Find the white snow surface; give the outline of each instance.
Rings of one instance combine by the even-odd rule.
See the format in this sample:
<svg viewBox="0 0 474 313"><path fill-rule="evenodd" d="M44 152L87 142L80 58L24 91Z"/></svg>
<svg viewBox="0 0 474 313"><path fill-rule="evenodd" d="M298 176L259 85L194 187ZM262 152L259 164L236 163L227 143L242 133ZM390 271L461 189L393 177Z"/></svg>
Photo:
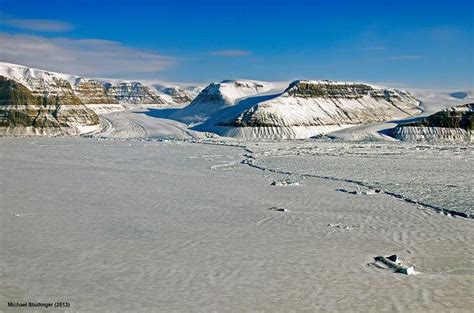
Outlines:
<svg viewBox="0 0 474 313"><path fill-rule="evenodd" d="M273 88L272 84L267 82L246 80L225 80L219 83L213 83L209 85L187 106L172 116L174 118L189 124L201 122L207 119L215 112L221 109L235 105L240 99L243 99L253 95L262 94L269 91Z"/></svg>
<svg viewBox="0 0 474 313"><path fill-rule="evenodd" d="M0 205L0 301L69 301L71 312L308 312L470 312L472 308L474 220L450 216L391 196L386 191L395 191L423 201L431 201L456 208L472 207L468 166L473 162L472 146L423 146L401 143L363 144L316 142L240 142L230 139L209 142L92 140L81 138L0 138L3 152L0 157L2 199ZM415 267L419 275L407 276L374 265L374 256L398 254L402 262ZM369 189L348 181L352 179L378 185L384 192L370 195ZM271 186L277 180L299 181L300 185L287 188ZM317 177L310 174L342 178L338 180ZM354 195L340 190L356 190ZM261 169L248 166L250 161Z"/></svg>
<svg viewBox="0 0 474 313"><path fill-rule="evenodd" d="M2 171L0 213L0 303L13 300L36 301L54 299L71 302L71 311L96 312L140 311L210 312L215 311L259 311L268 312L311 311L399 311L443 312L447 309L468 313L472 305L474 219L455 217L449 211L474 215L470 169L474 155L473 146L467 143L445 144L417 144L393 141L378 131L398 124L399 120L363 125L305 125L304 114L322 114L321 108L303 99L293 100L283 94L289 83L251 83L237 91L234 82L222 82L224 106L208 115L203 123L193 127L169 118L182 109L125 104L92 104L86 106L101 114L100 128L77 125L77 132L87 132L91 138L1 138L0 167ZM247 127L215 126L220 122L229 123L251 107L265 106L274 114L287 116L285 127ZM466 101L450 97L448 92L417 90L412 93L422 101L423 116ZM402 260L416 268L418 275L407 277L393 273L374 264L373 256L399 254ZM54 77L35 70L15 69L7 75L19 75L27 84L44 75L45 83ZM247 140L252 138L286 139L311 137L315 133L328 133L332 139L371 141L367 142L345 142L320 140ZM287 188L271 186L274 181L298 181L298 185ZM216 133L237 138L224 138L205 132L209 124ZM347 99L346 108L356 108L359 104ZM22 132L34 135L41 130L30 128ZM378 104L364 98L369 107ZM75 77L56 76L69 81Z"/></svg>

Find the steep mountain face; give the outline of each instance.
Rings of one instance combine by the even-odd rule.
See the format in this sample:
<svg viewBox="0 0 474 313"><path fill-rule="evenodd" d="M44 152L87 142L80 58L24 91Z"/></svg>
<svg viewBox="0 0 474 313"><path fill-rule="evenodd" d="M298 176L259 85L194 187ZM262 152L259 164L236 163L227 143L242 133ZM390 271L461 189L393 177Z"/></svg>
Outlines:
<svg viewBox="0 0 474 313"><path fill-rule="evenodd" d="M71 82L76 80L76 76L49 72L17 65L5 63L0 63L0 76L10 79L24 86L31 91L32 95L41 97L45 96L50 97L59 97L62 104L74 104L81 103L81 101L77 96L71 86Z"/></svg>
<svg viewBox="0 0 474 313"><path fill-rule="evenodd" d="M168 94L160 92L150 85L135 81L125 81L84 78L79 76L46 71L13 64L0 62L0 73L3 89L0 99L1 106L2 128L0 133L7 134L50 134L54 135L83 133L98 127L98 114L111 112L141 105L158 106L178 105L180 101L190 102L198 90L192 86L184 87L175 86L171 89L167 89Z"/></svg>
<svg viewBox="0 0 474 313"><path fill-rule="evenodd" d="M53 92L45 92L41 95L37 89L34 93L22 84L0 75L0 135L74 135L95 130L99 127L99 118L95 113L82 104L79 98L67 91L63 94L61 90L67 88L60 82L58 89Z"/></svg>
<svg viewBox="0 0 474 313"><path fill-rule="evenodd" d="M104 85L107 95L115 99L120 103L135 104L157 104L161 106L169 105L168 104L163 97L149 87L139 82L130 82L126 81L124 82L112 83L106 82Z"/></svg>
<svg viewBox="0 0 474 313"><path fill-rule="evenodd" d="M190 102L192 98L196 95L196 91L193 86L182 88L177 86L172 89L167 90L171 95L161 92L153 87L141 82L135 81L126 81L95 79L81 77L76 75L71 75L46 71L13 64L0 62L0 75L13 80L27 87L34 95L39 96L46 94L53 96L58 95L62 98L62 102L66 101L75 102L79 99L82 103L87 105L118 104L146 104L158 106L164 106L180 104L184 101Z"/></svg>
<svg viewBox="0 0 474 313"><path fill-rule="evenodd" d="M474 118L474 103L451 107L426 117L421 118L413 122L401 124L387 132L391 136L399 140L405 141L452 142L473 142Z"/></svg>
<svg viewBox="0 0 474 313"><path fill-rule="evenodd" d="M271 89L272 85L268 83L253 81L245 81L241 80L237 81L228 80L220 83L213 83L207 86L188 106L172 115L171 117L189 124L192 123L202 122L208 118L215 112L221 109L232 106L236 103L236 100L265 92Z"/></svg>
<svg viewBox="0 0 474 313"><path fill-rule="evenodd" d="M74 91L84 104L118 104L119 102L114 96L108 93L103 83L94 80L80 77L80 78L76 79L74 86Z"/></svg>
<svg viewBox="0 0 474 313"><path fill-rule="evenodd" d="M202 131L211 131L226 136L253 138L284 139L305 138L330 132L356 125L385 121L398 118L403 118L415 115L421 112L418 101L405 91L378 88L370 85L357 83L345 83L329 81L311 81L299 80L290 84L284 92L270 99L259 102L236 115L225 117L221 111L219 119L212 118L196 127Z"/></svg>
<svg viewBox="0 0 474 313"><path fill-rule="evenodd" d="M231 126L244 127L268 127L291 126L356 125L382 121L390 119L410 116L420 112L417 101L404 92L392 90L377 90L368 85L360 84L343 84L327 82L315 82L299 81L291 84L285 93L279 97L259 104L243 112L233 122Z"/></svg>
<svg viewBox="0 0 474 313"><path fill-rule="evenodd" d="M201 92L203 88L196 86L171 86L158 84L154 84L153 87L160 92L166 95L170 96L173 102L179 105L188 104Z"/></svg>

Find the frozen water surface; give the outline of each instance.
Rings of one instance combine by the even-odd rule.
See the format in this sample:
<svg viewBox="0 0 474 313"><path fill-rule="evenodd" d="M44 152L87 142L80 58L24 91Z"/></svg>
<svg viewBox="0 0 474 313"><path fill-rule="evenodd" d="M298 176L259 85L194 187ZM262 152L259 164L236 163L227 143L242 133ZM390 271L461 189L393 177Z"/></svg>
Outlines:
<svg viewBox="0 0 474 313"><path fill-rule="evenodd" d="M0 312L8 301L70 301L72 312L165 311L183 312L288 311L409 311L442 312L452 310L467 312L473 307L474 268L472 263L474 231L472 219L451 217L381 194L357 195L336 191L340 189L357 190L361 186L345 182L260 171L240 162L255 156L254 163L295 172L324 174L366 180L386 188L400 188L419 197L426 197L430 191L445 204L464 210L469 203L467 182L471 160L470 149L404 146L337 145L312 143L247 144L254 154L237 147L177 142L104 141L75 138L2 138L0 158L1 175L0 230ZM420 274L409 276L396 274L372 264L374 256L396 254ZM271 186L272 182L287 179L301 183L290 187ZM282 208L283 212L268 209L273 207Z"/></svg>
<svg viewBox="0 0 474 313"><path fill-rule="evenodd" d="M363 184L401 195L410 199L444 209L474 214L474 201L472 195L472 190L474 155L473 145L420 145L396 142L355 144L349 143L305 142L301 143L287 142L273 146L269 142L267 147L255 154L256 159L253 163L265 168L292 172L296 174L306 174L332 177L347 180L359 181Z"/></svg>

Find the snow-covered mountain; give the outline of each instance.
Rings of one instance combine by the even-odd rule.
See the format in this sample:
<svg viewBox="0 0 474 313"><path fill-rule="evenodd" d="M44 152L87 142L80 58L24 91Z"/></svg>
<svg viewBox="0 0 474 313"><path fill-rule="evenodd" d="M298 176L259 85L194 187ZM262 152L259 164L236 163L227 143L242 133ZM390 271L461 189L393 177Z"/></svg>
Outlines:
<svg viewBox="0 0 474 313"><path fill-rule="evenodd" d="M211 84L202 90L197 86L118 80L96 79L46 71L8 63L0 63L0 75L2 91L0 95L0 122L4 133L14 133L23 126L32 128L26 132L41 133L45 128L56 129L53 133L79 133L90 130L92 126L98 127L98 118L95 114L142 105L162 107L172 105L182 105L194 99L189 105L169 115L173 119L186 123L194 130L212 132L225 136L249 138L285 139L306 138L358 125L408 117L421 113L419 101L406 91L384 88L361 83L350 83L330 81L316 81L298 80L291 83L274 83L246 80L229 80Z"/></svg>
<svg viewBox="0 0 474 313"><path fill-rule="evenodd" d="M209 85L188 107L178 112L174 116L186 122L202 121L199 125L195 125L194 130L213 132L225 136L249 138L286 139L306 138L357 125L413 116L421 112L420 102L407 92L400 90L388 89L361 83L349 83L329 81L314 81L298 80L293 82L282 92L273 94L261 93L271 89L271 84L263 84L258 88L245 88L253 91L246 94L239 94L230 100L225 95L223 86L229 83L213 84ZM241 101L235 101L243 96L248 96ZM239 90L236 86L230 90Z"/></svg>
<svg viewBox="0 0 474 313"><path fill-rule="evenodd" d="M104 84L95 80L86 78L79 77L75 79L73 86L74 86L74 91L84 104L117 104L120 102L114 96L107 92L106 88L104 88Z"/></svg>
<svg viewBox="0 0 474 313"><path fill-rule="evenodd" d="M37 69L15 64L0 62L0 76L13 80L25 86L36 95L42 95L46 93L50 95L64 95L69 94L77 96L85 104L146 104L159 106L180 105L190 103L194 97L198 94L201 89L197 86L184 86L160 84L154 84L145 82L111 79L103 79L87 78L76 75L59 73Z"/></svg>
<svg viewBox="0 0 474 313"><path fill-rule="evenodd" d="M99 120L95 113L104 113L141 105L162 107L190 102L194 91L190 85L185 99L176 102L171 95L160 92L151 85L137 81L111 80L87 78L76 75L52 72L9 63L0 62L0 80L2 91L0 95L0 106L1 134L49 134L54 135L83 133L98 127Z"/></svg>
<svg viewBox="0 0 474 313"><path fill-rule="evenodd" d="M0 76L14 81L30 90L33 96L47 96L54 97L58 96L67 101L70 100L77 102L77 96L72 87L79 78L78 76L52 72L45 71L14 64L0 62Z"/></svg>
<svg viewBox="0 0 474 313"><path fill-rule="evenodd" d="M392 129L386 132L391 136L399 140L406 141L451 142L473 142L474 120L474 103L462 105L451 107L438 112L429 116L420 118L408 123L403 123Z"/></svg>
<svg viewBox="0 0 474 313"><path fill-rule="evenodd" d="M209 85L204 89L199 94L188 106L172 115L172 118L179 120L188 124L201 122L207 119L215 112L221 109L232 106L236 103L237 100L268 91L272 88L272 84L258 81L236 80L226 80L219 83L213 83Z"/></svg>
<svg viewBox="0 0 474 313"><path fill-rule="evenodd" d="M166 97L156 92L152 87L141 84L143 83L132 81L124 81L120 82L116 82L112 83L108 82L104 82L104 87L107 95L115 99L118 103L129 104L154 104L160 106L166 106L171 104Z"/></svg>
<svg viewBox="0 0 474 313"><path fill-rule="evenodd" d="M1 75L0 76L0 135L76 135L87 132L93 131L99 128L99 118L95 112L86 107L78 97L66 85L70 86L68 81L58 77L52 77L46 76L47 79L51 79L51 84L32 90L30 84L25 85ZM37 80L30 80L29 83L37 83Z"/></svg>

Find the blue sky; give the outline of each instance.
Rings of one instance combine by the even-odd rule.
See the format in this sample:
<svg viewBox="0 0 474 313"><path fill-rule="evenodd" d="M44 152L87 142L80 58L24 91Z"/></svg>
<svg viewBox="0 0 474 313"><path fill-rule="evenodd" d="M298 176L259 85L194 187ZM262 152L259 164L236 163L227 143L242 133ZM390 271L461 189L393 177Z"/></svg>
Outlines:
<svg viewBox="0 0 474 313"><path fill-rule="evenodd" d="M430 1L342 1L257 1L212 1L139 1L40 1L0 0L0 60L58 71L76 73L90 76L147 79L190 82L206 82L232 78L244 78L268 80L286 80L305 78L366 81L413 87L472 89L474 72L474 9L472 0Z"/></svg>

